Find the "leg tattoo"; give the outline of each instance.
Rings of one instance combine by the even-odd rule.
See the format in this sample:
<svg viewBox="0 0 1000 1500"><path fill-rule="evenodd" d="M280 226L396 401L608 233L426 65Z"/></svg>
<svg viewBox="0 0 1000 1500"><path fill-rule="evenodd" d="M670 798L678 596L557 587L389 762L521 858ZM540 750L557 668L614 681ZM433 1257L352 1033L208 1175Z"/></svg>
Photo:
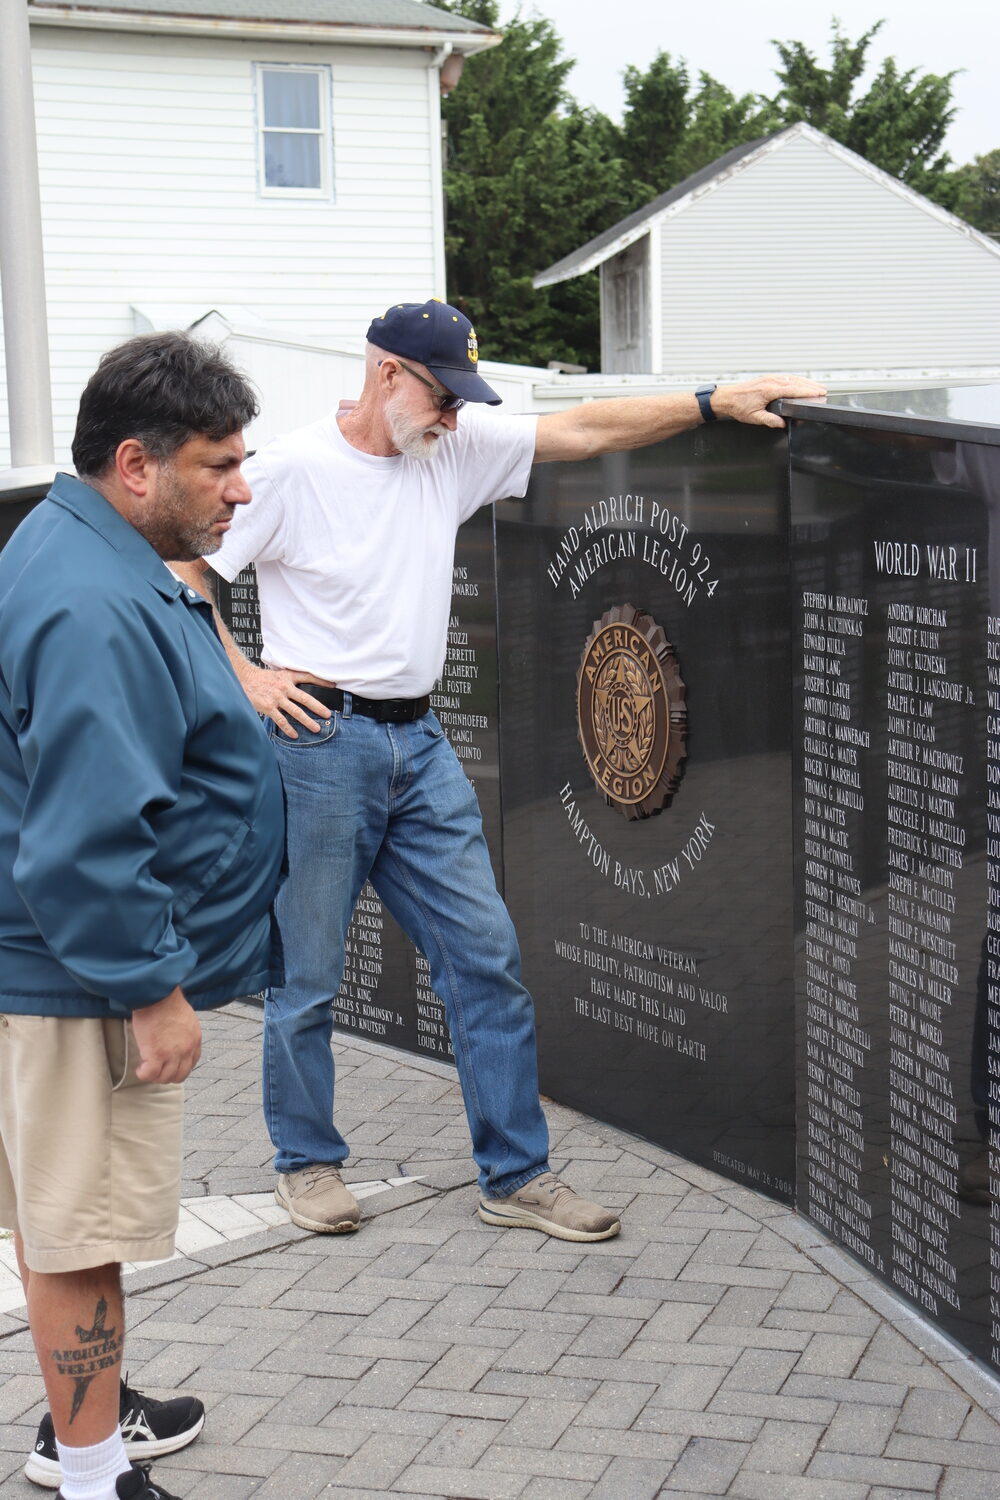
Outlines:
<svg viewBox="0 0 1000 1500"><path fill-rule="evenodd" d="M101 1297L96 1306L93 1327L87 1328L77 1325L75 1330L79 1347L52 1351L52 1358L60 1374L73 1378L75 1386L69 1420L71 1425L81 1409L88 1389L95 1376L119 1362L123 1339L117 1328L106 1328L108 1308L105 1298Z"/></svg>

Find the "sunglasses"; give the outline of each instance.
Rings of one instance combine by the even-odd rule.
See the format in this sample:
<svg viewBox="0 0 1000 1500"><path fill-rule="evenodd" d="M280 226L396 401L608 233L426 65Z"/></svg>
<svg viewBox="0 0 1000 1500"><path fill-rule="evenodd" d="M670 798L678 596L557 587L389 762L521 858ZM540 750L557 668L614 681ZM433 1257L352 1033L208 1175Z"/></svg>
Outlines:
<svg viewBox="0 0 1000 1500"><path fill-rule="evenodd" d="M393 355L393 359L400 367L427 387L437 401L437 407L440 412L458 411L465 403L465 399L450 392L425 377L397 356Z"/></svg>

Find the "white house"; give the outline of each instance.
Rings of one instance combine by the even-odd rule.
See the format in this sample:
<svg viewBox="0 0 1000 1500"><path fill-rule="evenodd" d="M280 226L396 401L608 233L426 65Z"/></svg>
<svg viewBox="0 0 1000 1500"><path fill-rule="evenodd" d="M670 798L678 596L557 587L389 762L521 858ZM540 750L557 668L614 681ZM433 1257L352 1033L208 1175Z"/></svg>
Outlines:
<svg viewBox="0 0 1000 1500"><path fill-rule="evenodd" d="M29 0L57 461L65 463L80 390L103 349L145 327L184 327L212 308L230 311L235 321L286 337L353 343L372 315L397 298L417 300L445 293L440 95L459 59L498 42L499 33L416 0L89 0L84 4ZM0 470L9 463L5 389L0 378Z"/></svg>
<svg viewBox="0 0 1000 1500"><path fill-rule="evenodd" d="M804 122L726 154L535 277L535 287L550 285L601 267L602 368L605 373L646 372L694 382L776 369L813 373L836 387L996 378L1000 370L1000 245Z"/></svg>

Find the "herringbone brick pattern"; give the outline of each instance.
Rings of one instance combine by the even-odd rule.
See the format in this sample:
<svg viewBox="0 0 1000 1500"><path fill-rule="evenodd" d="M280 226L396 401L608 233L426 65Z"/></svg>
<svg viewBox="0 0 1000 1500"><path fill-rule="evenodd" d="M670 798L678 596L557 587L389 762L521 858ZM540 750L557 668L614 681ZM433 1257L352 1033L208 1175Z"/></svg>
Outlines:
<svg viewBox="0 0 1000 1500"><path fill-rule="evenodd" d="M623 1210L625 1228L618 1239L586 1248L486 1226L474 1217L476 1195L459 1092L446 1069L368 1046L338 1046L341 1122L356 1146L347 1179L419 1178L364 1201L366 1220L358 1236L319 1237L280 1227L130 1277L128 1368L139 1387L164 1396L183 1384L203 1395L210 1412L202 1438L158 1467L163 1482L187 1500L310 1500L314 1497L428 1496L486 1500L638 1500L656 1496L730 1496L748 1500L996 1500L1000 1486L1000 1388L790 1211L663 1152L559 1107L550 1108L554 1162L576 1186ZM269 1149L258 1108L259 1015L239 1005L208 1019L205 1058L190 1088L186 1195L261 1192L270 1187ZM43 1406L28 1335L18 1315L0 1316L0 1487L6 1500L37 1494L19 1472Z"/></svg>

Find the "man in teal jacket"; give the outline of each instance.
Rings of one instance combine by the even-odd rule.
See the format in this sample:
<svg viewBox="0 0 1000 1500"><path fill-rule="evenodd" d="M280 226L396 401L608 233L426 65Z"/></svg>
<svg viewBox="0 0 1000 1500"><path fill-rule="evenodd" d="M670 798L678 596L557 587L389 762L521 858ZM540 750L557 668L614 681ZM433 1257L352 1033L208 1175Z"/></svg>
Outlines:
<svg viewBox="0 0 1000 1500"><path fill-rule="evenodd" d="M249 386L215 351L171 333L137 338L107 354L83 394L72 454L80 479L59 475L48 496L22 523L0 557L0 1223L15 1231L32 1330L51 1407L26 1473L72 1500L171 1500L127 1455L118 1418L128 1412L129 1452L155 1455L190 1442L204 1419L199 1401L149 1402L119 1383L124 1323L119 1264L171 1255L179 1205L182 1082L200 1056L199 1010L260 988L281 976L270 909L283 860L283 797L271 746L230 668L204 600L169 571L163 559L195 558L218 547L236 508L251 499L241 471L244 426L257 411Z"/></svg>

